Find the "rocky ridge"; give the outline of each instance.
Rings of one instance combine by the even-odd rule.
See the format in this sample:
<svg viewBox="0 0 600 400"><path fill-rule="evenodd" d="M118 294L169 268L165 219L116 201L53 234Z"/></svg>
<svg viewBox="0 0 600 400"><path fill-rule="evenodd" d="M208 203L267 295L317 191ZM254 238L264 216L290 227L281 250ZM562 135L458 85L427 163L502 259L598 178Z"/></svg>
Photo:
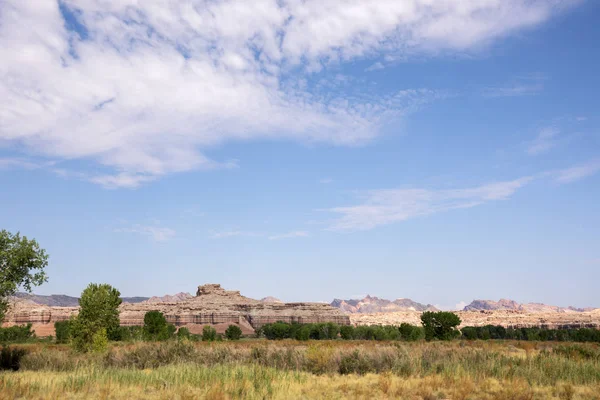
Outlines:
<svg viewBox="0 0 600 400"><path fill-rule="evenodd" d="M439 311L437 308L430 304L422 304L406 298L400 298L392 301L368 295L362 299L352 299L348 300L334 299L330 306L338 308L344 312L352 314L357 313L380 313L406 311Z"/></svg>
<svg viewBox="0 0 600 400"><path fill-rule="evenodd" d="M517 328L540 327L551 329L582 328L591 328L600 329L600 308L590 311L566 313L552 312L530 312L518 310L492 310L470 311L459 311L455 312L462 321L460 326L474 326L499 325L508 328ZM398 325L402 323L409 323L415 325L420 325L421 312L409 311L402 312L365 314L349 314L352 325Z"/></svg>
<svg viewBox="0 0 600 400"><path fill-rule="evenodd" d="M127 326L143 325L145 312L156 310L163 312L168 322L180 327L185 325L193 333L200 333L204 325L214 325L218 331L224 331L231 323L241 327L243 332L248 334L265 324L279 321L305 323L332 322L343 325L348 325L350 321L347 315L327 304L319 303L287 303L263 302L242 296L239 291L227 291L217 284L199 286L196 296L184 300L156 302L122 303L119 308L121 324ZM37 304L27 300L20 299L12 304L5 320L6 325L31 323L39 336L54 334L53 324L57 321L65 320L78 313L78 307L51 307Z"/></svg>
<svg viewBox="0 0 600 400"><path fill-rule="evenodd" d="M594 308L587 308L563 307L548 305L541 303L525 303L521 304L513 300L505 299L500 299L499 301L487 300L475 300L465 307L464 307L463 311L481 311L485 310L489 311L498 310L505 310L520 311L530 313L552 313L589 312L594 310Z"/></svg>

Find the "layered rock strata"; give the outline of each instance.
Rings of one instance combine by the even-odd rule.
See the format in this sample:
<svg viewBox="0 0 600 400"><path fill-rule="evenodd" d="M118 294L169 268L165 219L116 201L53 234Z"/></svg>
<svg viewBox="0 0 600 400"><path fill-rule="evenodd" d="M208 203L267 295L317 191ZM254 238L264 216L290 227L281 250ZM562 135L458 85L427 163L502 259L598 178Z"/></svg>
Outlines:
<svg viewBox="0 0 600 400"><path fill-rule="evenodd" d="M531 312L511 310L456 311L462 322L460 326L474 326L499 325L508 328L524 328L537 327L551 329L565 329L588 328L600 329L600 310L596 309L592 311L567 313L549 312ZM398 325L404 322L420 326L420 312L401 312L366 314L351 314L350 318L353 325Z"/></svg>
<svg viewBox="0 0 600 400"><path fill-rule="evenodd" d="M124 303L119 307L121 324L125 326L143 325L144 313L154 310L162 311L168 322L180 327L189 326L191 331L197 331L204 325L226 326L230 324L239 325L245 333L249 333L265 324L280 321L291 323L308 323L331 322L347 326L350 322L348 316L327 304L317 303L285 303L263 302L242 296L239 291L226 291L217 284L207 284L199 287L195 297L179 301L128 303ZM36 304L32 302L21 300L13 303L5 321L7 325L32 323L33 327L40 336L42 331L52 335L54 322L68 319L79 311L77 307L50 307Z"/></svg>

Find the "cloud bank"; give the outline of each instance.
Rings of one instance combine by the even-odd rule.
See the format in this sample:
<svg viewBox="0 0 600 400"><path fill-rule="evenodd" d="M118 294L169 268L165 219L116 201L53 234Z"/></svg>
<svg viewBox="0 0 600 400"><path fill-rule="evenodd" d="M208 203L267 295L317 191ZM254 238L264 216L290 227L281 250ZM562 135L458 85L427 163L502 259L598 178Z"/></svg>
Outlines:
<svg viewBox="0 0 600 400"><path fill-rule="evenodd" d="M356 145L375 138L382 125L440 96L433 90L415 88L377 98L342 87L326 90L310 82L316 72L356 58L376 58L382 55L423 53L435 55L456 51L471 51L522 29L537 26L577 2L570 0L454 0L364 1L269 0L243 1L175 0L171 1L41 0L36 1L4 0L0 8L0 144L29 157L60 162L75 160L87 162L87 170L79 177L107 187L134 187L167 174L198 169L211 169L232 166L225 160L211 160L206 154L211 147L233 140L282 139L331 143L337 145Z"/></svg>

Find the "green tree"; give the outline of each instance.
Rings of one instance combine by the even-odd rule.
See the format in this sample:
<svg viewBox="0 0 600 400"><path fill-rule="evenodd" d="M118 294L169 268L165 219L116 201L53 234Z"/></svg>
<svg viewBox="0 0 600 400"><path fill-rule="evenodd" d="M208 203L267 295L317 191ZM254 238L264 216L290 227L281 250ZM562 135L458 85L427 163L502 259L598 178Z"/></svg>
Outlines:
<svg viewBox="0 0 600 400"><path fill-rule="evenodd" d="M67 320L65 321L59 321L55 322L54 326L55 328L56 342L59 343L68 343L70 339L71 334L70 331L70 322L72 321Z"/></svg>
<svg viewBox="0 0 600 400"><path fill-rule="evenodd" d="M345 340L350 340L354 339L354 327L350 325L343 325L345 326L341 326L340 331L341 338Z"/></svg>
<svg viewBox="0 0 600 400"><path fill-rule="evenodd" d="M112 336L113 332L119 329L119 312L118 307L121 303L120 292L108 284L95 284L91 283L83 292L79 301L80 309L78 316L72 319L71 324L71 333L74 347L78 350L84 352L92 350L98 350L97 343L101 343L103 338L101 331L104 330L104 336Z"/></svg>
<svg viewBox="0 0 600 400"><path fill-rule="evenodd" d="M166 340L171 338L176 330L175 326L167 323L166 319L162 312L156 311L150 311L145 314L144 319L144 332L147 339L152 340Z"/></svg>
<svg viewBox="0 0 600 400"><path fill-rule="evenodd" d="M19 234L13 234L3 229L0 233L0 322L2 322L8 307L8 297L14 295L20 287L31 293L32 287L40 285L47 281L47 277L45 273L44 269L48 264L48 256L45 250L41 248L35 239L30 240L26 237Z"/></svg>
<svg viewBox="0 0 600 400"><path fill-rule="evenodd" d="M242 335L242 331L240 327L236 325L229 325L225 332L225 337L229 340L238 340L240 339Z"/></svg>
<svg viewBox="0 0 600 400"><path fill-rule="evenodd" d="M205 325L203 328L202 339L202 341L214 341L217 339L217 335L216 331L213 327L209 325Z"/></svg>
<svg viewBox="0 0 600 400"><path fill-rule="evenodd" d="M460 335L460 333L457 328L461 321L455 313L439 311L441 312L424 312L421 316L422 324L425 331L425 339L429 341L434 339L443 340L450 340Z"/></svg>

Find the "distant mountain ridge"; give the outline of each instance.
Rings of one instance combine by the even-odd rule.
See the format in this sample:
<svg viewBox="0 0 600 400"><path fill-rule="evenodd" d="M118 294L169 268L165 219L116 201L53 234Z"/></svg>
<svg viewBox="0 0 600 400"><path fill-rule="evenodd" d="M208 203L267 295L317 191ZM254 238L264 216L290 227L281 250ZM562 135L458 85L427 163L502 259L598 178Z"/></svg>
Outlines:
<svg viewBox="0 0 600 400"><path fill-rule="evenodd" d="M439 311L436 307L430 304L424 304L416 302L410 299L400 298L393 301L378 298L378 297L368 295L362 299L348 299L350 300L335 299L329 304L332 306L338 308L344 312L349 313L382 313L404 311Z"/></svg>
<svg viewBox="0 0 600 400"><path fill-rule="evenodd" d="M18 292L13 296L17 298L31 301L37 304L45 305L53 307L79 307L79 298L65 295L38 295L20 292ZM123 297L122 301L126 303L139 303L148 300L148 297Z"/></svg>
<svg viewBox="0 0 600 400"><path fill-rule="evenodd" d="M576 308L571 306L567 307L563 307L548 305L541 303L519 303L513 300L507 299L500 299L499 301L487 300L475 300L465 307L464 307L463 311L481 311L485 310L489 311L502 310L506 310L521 311L531 313L538 313L557 312L561 313L574 312L582 312L591 311L596 309L592 307L584 308Z"/></svg>
<svg viewBox="0 0 600 400"><path fill-rule="evenodd" d="M154 303L173 303L178 302L189 299L193 297L190 293L181 292L174 295L154 296L142 302L145 303L151 304Z"/></svg>

